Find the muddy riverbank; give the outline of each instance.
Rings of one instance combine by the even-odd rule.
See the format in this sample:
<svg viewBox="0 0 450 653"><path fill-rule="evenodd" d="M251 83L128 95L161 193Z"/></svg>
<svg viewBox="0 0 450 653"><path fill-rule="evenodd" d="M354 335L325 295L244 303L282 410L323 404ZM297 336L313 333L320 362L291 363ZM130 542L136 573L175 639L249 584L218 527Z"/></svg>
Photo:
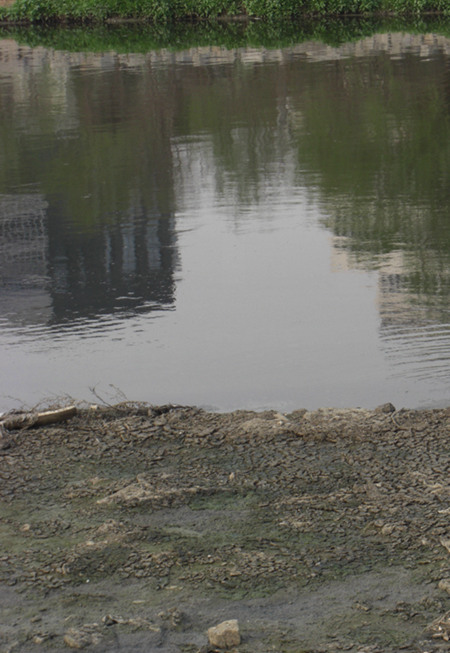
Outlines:
<svg viewBox="0 0 450 653"><path fill-rule="evenodd" d="M227 619L238 619L242 640L239 653L319 651L448 651L450 595L450 469L449 450L450 410L395 410L389 404L374 411L354 410L296 411L286 416L275 412L214 414L190 407L123 405L81 410L67 423L4 433L0 443L1 504L0 605L1 621L0 650L13 652L56 651L79 647L89 651L155 651L191 653L208 650L207 628Z"/></svg>

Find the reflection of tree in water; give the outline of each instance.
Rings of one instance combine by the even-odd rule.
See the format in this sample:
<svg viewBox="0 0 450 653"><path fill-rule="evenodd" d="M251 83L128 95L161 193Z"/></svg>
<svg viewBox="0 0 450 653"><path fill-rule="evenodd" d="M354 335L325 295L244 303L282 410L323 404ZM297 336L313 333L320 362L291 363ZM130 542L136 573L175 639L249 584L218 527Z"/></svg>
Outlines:
<svg viewBox="0 0 450 653"><path fill-rule="evenodd" d="M346 238L340 242L356 265L383 269L383 258L397 251L401 252L401 264L395 271L397 288L412 301L429 306L435 318L447 319L450 288L450 188L448 177L450 166L450 109L445 56L425 61L409 54L400 61L386 57L362 61L345 60L336 62L303 96L302 107L303 125L298 131L300 162L320 175L318 194L327 215L326 224L336 236Z"/></svg>
<svg viewBox="0 0 450 653"><path fill-rule="evenodd" d="M305 187L327 216L326 223L355 264L382 269L384 259L397 252L394 286L412 301L416 299L448 316L450 246L448 169L450 161L449 87L445 75L447 58L435 52L428 62L410 53L397 60L386 55L313 62L281 56L280 61L258 66L250 61L208 65L122 66L112 54L107 67L83 71L73 67L64 72L63 86L68 108L56 106L59 92L29 93L27 103L33 117L32 138L17 139L15 127L24 132L23 115L14 111L14 102L4 105L0 130L4 151L14 166L0 168L0 191L7 192L28 177L48 203L47 217L50 290L57 321L81 315L172 304L174 293L175 240L173 224L175 208L173 155L180 142L188 143L190 136L206 135L213 154L213 175L217 193L237 207L255 206L264 216L267 189ZM37 69L30 84L49 84L45 73ZM38 161L34 147L37 139L42 155Z"/></svg>
<svg viewBox="0 0 450 653"><path fill-rule="evenodd" d="M60 322L77 317L93 317L98 314L164 308L174 303L174 268L176 264L172 171L170 139L171 106L166 106L167 90L160 91L157 78L151 73L138 75L112 69L99 75L70 73L68 82L78 121L77 130L64 132L64 123L49 120L45 93L41 104L34 106L38 146L33 138L19 140L15 153L20 173L38 186L47 204L44 221L48 278L40 276L40 282L52 300L52 321ZM10 113L4 137L14 133L14 112ZM44 82L40 78L32 80L37 85ZM15 180L5 178L5 187ZM16 239L16 251L20 242Z"/></svg>
<svg viewBox="0 0 450 653"><path fill-rule="evenodd" d="M182 82L189 124L182 127L190 133L209 133L212 145L215 165L214 174L217 194L224 196L227 204L246 208L249 204L264 205L266 188L277 174L287 173L279 170L280 162L289 158L292 147L286 127L286 83L289 73L288 67L273 63L260 66L253 64L251 60L243 65L210 67L202 76L195 67L189 70ZM286 169L290 167L288 160Z"/></svg>
<svg viewBox="0 0 450 653"><path fill-rule="evenodd" d="M448 173L450 166L450 108L447 79L448 57L437 55L427 61L407 53L400 59L383 56L371 59L344 59L324 66L322 72L303 87L298 113L302 120L293 123L300 167L316 175L317 182L312 195L319 202L325 216L324 223L334 234L335 257L343 261L343 266L377 270L380 325L386 355L396 367L399 376L406 375L434 383L439 378L448 379L450 343L449 317L450 295L450 187ZM315 65L308 68L310 76L315 75Z"/></svg>
<svg viewBox="0 0 450 653"><path fill-rule="evenodd" d="M450 112L447 56L437 47L428 61L408 51L394 58L383 52L373 57L348 57L313 63L299 59L264 65L239 65L223 68L220 75L214 76L214 68L202 71L190 67L179 87L186 108L182 128L187 134L205 132L210 135L214 155L216 191L237 206L252 206L263 215L266 188L292 184L305 187L327 216L325 223L340 240L340 247L345 248L353 264L380 269L386 256L392 268L392 253L401 252L395 259L396 264L394 285L412 302L417 301L448 317L448 302L450 287L450 185L447 178L450 165Z"/></svg>
<svg viewBox="0 0 450 653"><path fill-rule="evenodd" d="M407 53L396 59L385 54L374 57L357 57L315 62L298 60L262 66L239 66L239 75L232 76L233 69L224 68L222 75L206 80L193 68L180 85L186 108L183 128L186 133L207 133L213 148L215 189L226 205L251 209L253 219L270 220L270 197L300 187L323 209L324 223L335 236L335 255L344 254L344 266L378 270L378 304L384 348L389 357L402 373L448 377L450 269L450 231L448 171L450 167L450 108L446 74L448 58L437 50L428 61Z"/></svg>

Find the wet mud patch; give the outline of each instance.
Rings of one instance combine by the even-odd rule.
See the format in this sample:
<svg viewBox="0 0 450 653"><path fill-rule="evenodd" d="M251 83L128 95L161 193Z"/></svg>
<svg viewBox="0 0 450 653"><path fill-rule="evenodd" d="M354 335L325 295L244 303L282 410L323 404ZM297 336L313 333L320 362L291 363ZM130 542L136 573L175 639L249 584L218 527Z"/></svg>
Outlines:
<svg viewBox="0 0 450 653"><path fill-rule="evenodd" d="M199 651L207 644L206 629L223 620L239 618L242 653L276 651L448 651L450 567L449 410L395 411L390 405L373 411L343 410L296 411L286 416L274 411L213 414L191 407L124 405L82 410L67 423L7 433L8 445L0 450L1 502L0 606L3 616L0 644L4 651L47 651L80 648L95 651L127 650Z"/></svg>

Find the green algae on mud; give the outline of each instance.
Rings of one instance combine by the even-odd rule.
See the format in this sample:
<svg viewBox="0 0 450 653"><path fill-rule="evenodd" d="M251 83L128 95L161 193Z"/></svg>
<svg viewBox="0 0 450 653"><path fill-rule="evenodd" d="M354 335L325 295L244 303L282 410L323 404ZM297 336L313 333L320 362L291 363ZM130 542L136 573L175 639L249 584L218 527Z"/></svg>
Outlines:
<svg viewBox="0 0 450 653"><path fill-rule="evenodd" d="M3 551L0 557L0 607L5 609L4 644L12 651L61 650L67 629L82 635L89 651L108 651L117 639L128 650L197 651L206 643L205 629L225 619L239 617L243 639L240 652L358 650L365 645L381 651L434 651L447 643L426 627L449 608L448 594L437 585L450 576L448 542L449 410L409 411L298 411L284 416L274 411L215 414L188 407L124 405L113 408L81 411L71 422L10 434L12 447L3 449L0 464L2 501L0 518Z"/></svg>

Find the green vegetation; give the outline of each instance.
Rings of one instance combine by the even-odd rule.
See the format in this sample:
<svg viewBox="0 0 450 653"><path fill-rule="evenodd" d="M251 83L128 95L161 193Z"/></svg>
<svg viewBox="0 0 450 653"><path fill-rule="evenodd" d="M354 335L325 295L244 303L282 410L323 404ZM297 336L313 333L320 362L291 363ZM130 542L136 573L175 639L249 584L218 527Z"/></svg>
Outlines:
<svg viewBox="0 0 450 653"><path fill-rule="evenodd" d="M16 21L47 22L64 20L75 21L103 21L115 18L145 20L164 23L176 20L191 19L210 19L243 16L250 18L275 19L307 15L316 16L352 14L376 14L415 15L429 12L449 14L448 0L17 0L10 8L0 8L0 19Z"/></svg>
<svg viewBox="0 0 450 653"><path fill-rule="evenodd" d="M205 46L225 47L229 49L247 47L284 48L294 46L306 41L314 41L336 46L372 36L389 32L403 32L420 34L431 33L450 37L450 21L442 16L405 18L390 16L381 20L373 17L347 17L268 22L264 21L237 22L205 21L194 24L186 21L155 24L115 24L73 25L64 29L56 25L33 25L4 24L0 29L0 38L13 38L20 43L33 47L40 46L74 52L98 52L113 51L119 53L146 53L152 50L168 49L174 51Z"/></svg>

